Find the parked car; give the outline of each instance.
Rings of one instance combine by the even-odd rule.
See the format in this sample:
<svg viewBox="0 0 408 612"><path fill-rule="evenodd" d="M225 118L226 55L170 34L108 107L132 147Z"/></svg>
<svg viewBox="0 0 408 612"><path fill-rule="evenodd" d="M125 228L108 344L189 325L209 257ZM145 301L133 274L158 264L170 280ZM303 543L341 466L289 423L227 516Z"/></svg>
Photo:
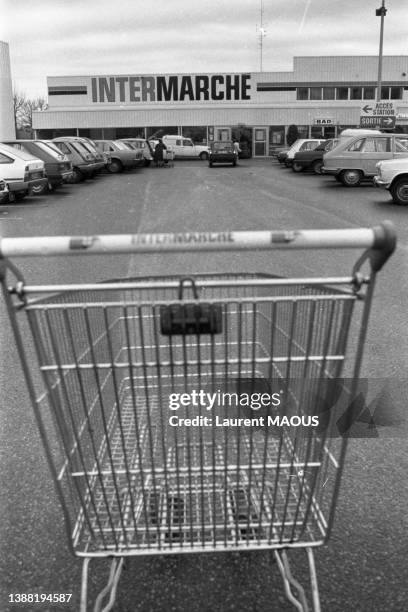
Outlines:
<svg viewBox="0 0 408 612"><path fill-rule="evenodd" d="M72 175L72 164L62 152L53 148L46 142L39 140L9 140L4 143L18 150L23 150L44 161L46 174L48 179L48 184L43 189L41 186L33 187L32 192L37 194L41 193L41 190L45 191L49 189L54 189L71 179Z"/></svg>
<svg viewBox="0 0 408 612"><path fill-rule="evenodd" d="M134 168L138 166L143 165L144 161L142 150L137 150L125 142L112 140L96 140L95 143L100 152L109 154L108 161L106 165L107 170L112 173L122 172L125 168Z"/></svg>
<svg viewBox="0 0 408 612"><path fill-rule="evenodd" d="M209 152L209 167L213 167L213 165L217 163L224 164L232 164L232 166L236 166L237 162L237 151L232 141L215 141L210 143Z"/></svg>
<svg viewBox="0 0 408 612"><path fill-rule="evenodd" d="M313 149L306 149L295 153L292 165L292 170L295 172L301 172L305 170L310 170L317 174L322 174L323 158L323 154L328 151L332 150L336 146L340 139L328 139Z"/></svg>
<svg viewBox="0 0 408 612"><path fill-rule="evenodd" d="M79 141L66 139L62 137L63 138L57 138L52 141L68 158L71 161L73 173L71 182L78 183L86 178L90 178L94 176L100 168L106 164L99 162L94 155L85 146L85 144Z"/></svg>
<svg viewBox="0 0 408 612"><path fill-rule="evenodd" d="M377 132L378 133L362 136L361 134L348 138L343 142L339 144L331 151L324 154L324 164L322 169L323 173L333 175L344 185L348 187L358 186L364 179L372 179L376 173L376 165L379 161L404 157L408 157L408 134L393 134Z"/></svg>
<svg viewBox="0 0 408 612"><path fill-rule="evenodd" d="M276 153L276 158L280 164L283 164L285 161L287 156L288 150L289 152L289 147L285 147L287 148L283 148Z"/></svg>
<svg viewBox="0 0 408 612"><path fill-rule="evenodd" d="M86 137L81 136L77 136L73 137L72 136L68 137L64 137L64 139L74 142L80 142L83 146L95 159L99 166L95 171L93 175L105 168L109 160L109 154L100 151L96 146L94 141Z"/></svg>
<svg viewBox="0 0 408 612"><path fill-rule="evenodd" d="M9 202L9 190L7 184L4 180L0 179L0 204Z"/></svg>
<svg viewBox="0 0 408 612"><path fill-rule="evenodd" d="M208 160L209 154L209 147L205 145L195 145L191 139L176 135L165 135L160 138L167 147L171 147L174 152L174 156L177 158L198 158L202 160Z"/></svg>
<svg viewBox="0 0 408 612"><path fill-rule="evenodd" d="M399 159L387 160L378 162L376 165L376 169L377 173L374 177L374 184L378 187L388 189L395 203L402 205L408 205L408 158L401 158Z"/></svg>
<svg viewBox="0 0 408 612"><path fill-rule="evenodd" d="M23 150L18 150L5 144L0 144L0 175L7 184L9 191L9 201L22 200L25 196L32 193L34 188L40 188L41 192L48 184L48 180L46 176L44 162Z"/></svg>
<svg viewBox="0 0 408 612"><path fill-rule="evenodd" d="M300 151L311 150L315 148L319 145L325 140L321 139L297 139L288 150L285 157L284 161L285 167L291 167L294 157L295 153Z"/></svg>
<svg viewBox="0 0 408 612"><path fill-rule="evenodd" d="M128 138L124 139L120 139L121 141L131 145L131 146L137 150L141 150L143 156L144 162L144 166L148 167L153 160L153 155L154 149L146 139L142 138Z"/></svg>

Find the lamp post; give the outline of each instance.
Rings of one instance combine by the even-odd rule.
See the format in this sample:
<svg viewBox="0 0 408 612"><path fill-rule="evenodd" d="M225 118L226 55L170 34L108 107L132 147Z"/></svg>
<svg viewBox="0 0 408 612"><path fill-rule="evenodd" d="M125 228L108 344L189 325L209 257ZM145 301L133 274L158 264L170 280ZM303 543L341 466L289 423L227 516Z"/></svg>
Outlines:
<svg viewBox="0 0 408 612"><path fill-rule="evenodd" d="M382 67L383 45L384 23L384 18L388 10L385 7L385 0L382 0L382 4L380 8L376 10L376 16L381 17L380 34L379 54L378 63L378 69L377 90L377 94L376 99L378 103L381 99L382 75Z"/></svg>

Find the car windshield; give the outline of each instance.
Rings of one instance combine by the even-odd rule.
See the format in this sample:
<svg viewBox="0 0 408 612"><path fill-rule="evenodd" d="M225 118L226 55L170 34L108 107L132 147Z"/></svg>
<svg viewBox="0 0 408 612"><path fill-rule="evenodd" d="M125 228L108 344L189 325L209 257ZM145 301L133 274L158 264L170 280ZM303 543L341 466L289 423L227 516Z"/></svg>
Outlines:
<svg viewBox="0 0 408 612"><path fill-rule="evenodd" d="M227 150L231 150L233 147L232 143L230 142L225 142L215 142L212 144L212 148L214 151L218 151L223 150L223 151Z"/></svg>

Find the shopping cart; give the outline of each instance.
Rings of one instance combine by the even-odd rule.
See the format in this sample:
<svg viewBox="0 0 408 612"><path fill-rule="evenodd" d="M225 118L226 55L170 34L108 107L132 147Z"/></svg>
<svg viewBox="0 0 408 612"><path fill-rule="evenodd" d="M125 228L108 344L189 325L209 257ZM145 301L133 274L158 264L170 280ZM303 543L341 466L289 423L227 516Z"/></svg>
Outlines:
<svg viewBox="0 0 408 612"><path fill-rule="evenodd" d="M103 557L111 559L108 583L96 599L94 610L112 609L124 560L128 556L271 549L281 574L287 597L298 610L308 610L308 597L317 612L320 608L313 549L327 541L331 530L346 449L347 426L340 433L331 409L338 379L345 371L348 336L354 340L347 363L353 382L348 392L353 396L362 359L375 276L396 246L392 225L386 222L375 229L195 233L80 237L5 238L1 240L1 275L3 292L42 440L64 513L70 547L83 561L81 610L87 609L89 560ZM360 248L363 252L348 277L285 278L256 274L199 275L182 279L173 277L126 279L93 284L29 285L9 258L20 256L191 251L247 250L270 249ZM289 564L289 551L302 548L307 552L310 587L305 590L293 576ZM320 415L319 426L307 426L312 415ZM274 399L266 406L258 406L261 395ZM7 272L16 279L9 287ZM216 398L210 411L208 397Z"/></svg>

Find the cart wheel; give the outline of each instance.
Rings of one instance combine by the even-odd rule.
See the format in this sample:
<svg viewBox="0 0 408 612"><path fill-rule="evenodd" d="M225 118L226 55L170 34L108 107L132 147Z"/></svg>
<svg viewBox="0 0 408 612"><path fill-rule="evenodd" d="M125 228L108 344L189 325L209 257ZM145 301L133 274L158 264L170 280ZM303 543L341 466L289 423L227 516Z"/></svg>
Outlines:
<svg viewBox="0 0 408 612"><path fill-rule="evenodd" d="M354 187L360 185L362 178L362 173L360 170L351 169L345 170L341 172L340 177L341 181L344 186L350 187Z"/></svg>

